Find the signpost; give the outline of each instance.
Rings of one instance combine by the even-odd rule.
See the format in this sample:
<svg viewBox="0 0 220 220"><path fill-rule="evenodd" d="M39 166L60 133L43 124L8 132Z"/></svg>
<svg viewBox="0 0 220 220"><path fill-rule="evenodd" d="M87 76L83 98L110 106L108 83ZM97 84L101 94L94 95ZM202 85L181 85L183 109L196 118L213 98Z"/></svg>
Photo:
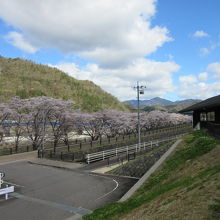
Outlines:
<svg viewBox="0 0 220 220"><path fill-rule="evenodd" d="M5 175L5 173L1 172L0 173L0 187L1 189L1 185L3 184L3 178Z"/></svg>

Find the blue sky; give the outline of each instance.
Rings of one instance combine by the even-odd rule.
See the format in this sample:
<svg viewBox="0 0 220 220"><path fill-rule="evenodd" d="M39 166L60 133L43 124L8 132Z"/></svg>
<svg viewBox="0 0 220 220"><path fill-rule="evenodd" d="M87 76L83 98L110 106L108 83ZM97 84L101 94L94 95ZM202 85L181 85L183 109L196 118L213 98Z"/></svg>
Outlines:
<svg viewBox="0 0 220 220"><path fill-rule="evenodd" d="M92 5L90 0L66 0L62 1L56 0L8 0L1 3L0 12L0 55L7 57L19 57L39 63L57 67L75 78L82 80L90 80L121 100L133 99L137 96L132 88L138 81L147 87L145 94L142 99L152 98L158 96L172 100L191 98L203 99L220 94L220 41L219 16L220 0L157 0L93 0Z"/></svg>

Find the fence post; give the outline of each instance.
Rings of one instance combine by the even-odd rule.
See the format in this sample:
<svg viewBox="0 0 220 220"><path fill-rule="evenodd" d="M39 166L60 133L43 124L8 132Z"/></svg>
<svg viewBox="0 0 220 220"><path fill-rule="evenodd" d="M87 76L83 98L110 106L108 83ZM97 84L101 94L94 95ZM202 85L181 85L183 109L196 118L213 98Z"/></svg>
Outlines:
<svg viewBox="0 0 220 220"><path fill-rule="evenodd" d="M117 155L117 147L116 149L116 157Z"/></svg>
<svg viewBox="0 0 220 220"><path fill-rule="evenodd" d="M87 163L90 164L90 156L91 155L87 154Z"/></svg>
<svg viewBox="0 0 220 220"><path fill-rule="evenodd" d="M143 143L144 147L144 151L145 149L145 142Z"/></svg>
<svg viewBox="0 0 220 220"><path fill-rule="evenodd" d="M105 159L105 155L103 150L102 154L103 152L103 161Z"/></svg>

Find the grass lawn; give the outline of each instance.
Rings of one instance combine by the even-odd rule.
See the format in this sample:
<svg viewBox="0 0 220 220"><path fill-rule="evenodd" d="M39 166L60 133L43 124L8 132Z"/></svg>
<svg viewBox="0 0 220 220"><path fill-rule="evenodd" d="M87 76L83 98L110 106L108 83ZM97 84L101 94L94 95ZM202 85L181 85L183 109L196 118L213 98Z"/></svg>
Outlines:
<svg viewBox="0 0 220 220"><path fill-rule="evenodd" d="M196 131L184 137L183 141L167 160L163 164L142 186L129 200L121 203L118 202L110 203L96 210L91 214L83 217L84 220L91 220L130 219L144 219L161 219L165 220L176 219L219 219L220 207L220 162L219 158L220 154L220 142L210 137L199 131Z"/></svg>

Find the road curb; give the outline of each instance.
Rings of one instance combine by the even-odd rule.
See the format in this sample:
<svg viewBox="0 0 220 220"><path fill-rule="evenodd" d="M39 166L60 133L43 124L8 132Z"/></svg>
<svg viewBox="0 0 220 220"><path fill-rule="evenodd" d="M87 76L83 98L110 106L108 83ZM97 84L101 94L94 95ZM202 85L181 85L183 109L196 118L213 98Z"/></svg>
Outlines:
<svg viewBox="0 0 220 220"><path fill-rule="evenodd" d="M119 200L119 202L123 202L130 198L140 187L150 176L153 172L154 173L157 169L166 159L174 150L179 144L179 143L183 140L179 139L172 145L166 153L164 153L162 157L151 167L137 183Z"/></svg>
<svg viewBox="0 0 220 220"><path fill-rule="evenodd" d="M8 163L13 162L25 160L27 160L31 158L32 159L37 157L37 151L31 151L27 152L19 153L8 155L4 155L0 156L0 164Z"/></svg>

